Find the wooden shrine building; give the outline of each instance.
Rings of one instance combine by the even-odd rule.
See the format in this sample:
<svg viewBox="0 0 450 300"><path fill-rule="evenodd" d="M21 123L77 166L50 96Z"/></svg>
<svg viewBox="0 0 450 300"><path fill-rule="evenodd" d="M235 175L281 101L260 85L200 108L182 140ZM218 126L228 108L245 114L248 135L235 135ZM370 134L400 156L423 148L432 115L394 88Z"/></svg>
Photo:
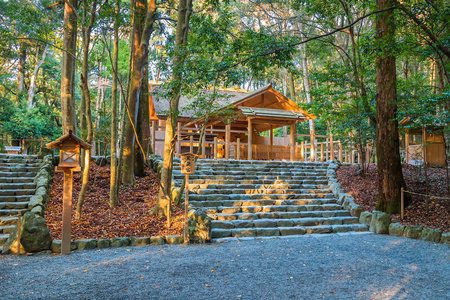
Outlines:
<svg viewBox="0 0 450 300"><path fill-rule="evenodd" d="M446 125L438 124L431 124L424 125L417 122L408 117L406 117L398 124L403 127L405 132L405 149L404 154L405 162L409 164L422 164L424 156L426 162L431 165L436 165L445 166L446 154L446 148L443 130Z"/></svg>
<svg viewBox="0 0 450 300"><path fill-rule="evenodd" d="M303 150L296 143L295 124L316 117L301 109L296 103L279 93L270 85L251 92L239 89L218 89L213 115L206 121L201 112L195 111L195 99L190 99L182 95L179 104L180 113L178 117L176 155L187 152L195 152L201 146L201 156L205 158L227 158L254 160L303 160ZM158 85L150 84L152 91L150 98L150 120L152 124L151 134L152 144L155 153L162 155L163 151L165 122L169 105L169 101L158 95ZM280 127L290 127L290 135L283 137L274 137L273 130ZM201 125L206 122L205 142L199 145L199 140ZM209 90L200 91L200 97L206 97L213 92ZM265 132L264 136L260 135Z"/></svg>

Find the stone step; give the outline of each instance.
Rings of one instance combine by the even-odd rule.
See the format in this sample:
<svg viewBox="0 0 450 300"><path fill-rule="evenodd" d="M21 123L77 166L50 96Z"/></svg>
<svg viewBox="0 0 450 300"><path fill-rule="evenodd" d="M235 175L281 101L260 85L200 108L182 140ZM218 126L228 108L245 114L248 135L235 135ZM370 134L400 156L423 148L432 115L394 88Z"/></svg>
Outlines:
<svg viewBox="0 0 450 300"><path fill-rule="evenodd" d="M12 190L0 190L0 196L19 196L28 195L32 195L35 193L35 189L22 189L16 190L10 189Z"/></svg>
<svg viewBox="0 0 450 300"><path fill-rule="evenodd" d="M211 233L213 238L240 237L250 237L273 236L287 236L294 235L313 234L336 233L349 232L353 231L356 232L367 231L368 229L367 225L359 224L346 224L344 225L327 225L305 226L283 227L270 227L248 228L238 228L224 229L214 228Z"/></svg>
<svg viewBox="0 0 450 300"><path fill-rule="evenodd" d="M280 179L261 179L263 180L258 179L236 180L231 180L225 179L221 180L215 179L196 179L192 180L190 179L190 184L210 184L215 185L213 184L222 185L220 184L228 185L251 184L267 185L276 184L302 184L315 185L313 184L320 185L327 185L328 181L326 178L322 179L310 179L298 180L284 179L286 180ZM176 179L181 179L185 177L180 176Z"/></svg>
<svg viewBox="0 0 450 300"><path fill-rule="evenodd" d="M37 172L8 172L0 171L0 177L10 177L8 178L15 177L25 177L30 178L30 177L34 179L35 175L36 177Z"/></svg>
<svg viewBox="0 0 450 300"><path fill-rule="evenodd" d="M259 175L253 175L245 174L237 176L233 175L204 175L194 174L190 176L190 180L205 180L202 182L209 182L209 180L236 180L241 182L247 180L281 180L290 181L288 180L297 181L320 180L327 180L326 176L320 176L288 175L277 175L273 174ZM181 174L174 174L174 179L181 180L185 178L185 175Z"/></svg>
<svg viewBox="0 0 450 300"><path fill-rule="evenodd" d="M209 214L213 214L222 213L226 214L243 213L277 212L303 212L302 216L322 216L326 215L331 217L336 216L348 216L349 212L341 209L343 208L337 204L331 203L330 204L316 205L267 205L243 206L229 206L207 207L198 207L199 209L204 211ZM193 203L192 205L196 207Z"/></svg>
<svg viewBox="0 0 450 300"><path fill-rule="evenodd" d="M242 213L226 214L222 213L212 214L208 214L213 221L222 221L245 220L257 221L263 219L270 219L272 223L276 223L279 219L298 220L302 220L295 224L298 225L306 226L317 225L330 225L349 224L358 223L359 218L346 215L344 216L324 217L330 215L336 215L336 212L329 212L325 214L321 211L317 211L313 212L272 212L250 213ZM342 215L346 213L346 211L342 211ZM310 217L304 217L306 216L312 216Z"/></svg>
<svg viewBox="0 0 450 300"><path fill-rule="evenodd" d="M325 198L321 199L307 199L285 200L279 200L275 199L269 200L234 200L212 201L189 201L190 204L196 207L207 209L217 209L220 207L244 207L281 206L285 206L287 211L291 211L308 210L309 207L316 206L331 204L336 204L337 199L333 198ZM304 207L304 209L296 209L292 207ZM338 209L341 209L340 205Z"/></svg>
<svg viewBox="0 0 450 300"><path fill-rule="evenodd" d="M0 228L0 234L10 234L16 226L17 225L1 225Z"/></svg>
<svg viewBox="0 0 450 300"><path fill-rule="evenodd" d="M261 190L284 189L326 189L330 187L327 185L302 184L294 183L288 183L266 184L198 184L190 183L188 187L190 191L191 190L195 190L202 189L206 190L211 189L219 190L226 189L228 190L233 189L242 189Z"/></svg>
<svg viewBox="0 0 450 300"><path fill-rule="evenodd" d="M17 215L19 211L23 214L29 210L27 209L1 209L0 211L0 215L3 216L10 216Z"/></svg>
<svg viewBox="0 0 450 300"><path fill-rule="evenodd" d="M216 160L212 159L199 159L196 163L203 165L227 165L225 166L234 165L282 165L305 166L315 166L327 168L328 164L326 163L315 162L287 161L269 161L257 160L259 161L254 160L248 161L250 160L239 160L229 159L231 160L220 159ZM175 158L174 161L179 164L180 160L179 158Z"/></svg>
<svg viewBox="0 0 450 300"><path fill-rule="evenodd" d="M35 189L36 185L33 183L6 183L0 180L0 190L11 190L30 189Z"/></svg>
<svg viewBox="0 0 450 300"><path fill-rule="evenodd" d="M226 172L244 171L248 170L261 171L285 172L292 170L297 170L301 169L302 170L311 172L315 171L320 172L327 172L327 167L304 166L298 165L245 165L223 166L224 165L218 166L211 166L205 165L199 164L201 165L196 165L196 171L201 171L210 170ZM172 169L179 170L182 168L178 165L174 165Z"/></svg>
<svg viewBox="0 0 450 300"><path fill-rule="evenodd" d="M275 199L282 200L294 200L296 199L301 200L308 199L327 198L331 194L327 192L328 193L320 193L286 194L211 194L207 195L193 194L189 194L189 198L194 201L212 201L235 200L271 200Z"/></svg>
<svg viewBox="0 0 450 300"><path fill-rule="evenodd" d="M5 234L0 234L0 246L3 246L6 242L9 236L9 233Z"/></svg>
<svg viewBox="0 0 450 300"><path fill-rule="evenodd" d="M263 195L279 195L286 194L293 195L314 194L329 194L333 192L328 189L243 189L235 188L233 189L220 190L214 189L189 189L189 194L192 195L198 194L199 195L217 195L221 194L248 195L252 195L256 194Z"/></svg>
<svg viewBox="0 0 450 300"><path fill-rule="evenodd" d="M25 166L21 167L11 166L10 167L0 166L0 172L14 172L18 173L29 172L36 172L36 174L39 170L39 167L31 167Z"/></svg>
<svg viewBox="0 0 450 300"><path fill-rule="evenodd" d="M9 225L13 225L15 226L17 224L18 218L17 216L0 216L0 225L3 226Z"/></svg>
<svg viewBox="0 0 450 300"><path fill-rule="evenodd" d="M30 202L0 202L0 209L27 209L28 207L28 203Z"/></svg>
<svg viewBox="0 0 450 300"><path fill-rule="evenodd" d="M33 195L23 195L21 196L15 195L11 196L0 196L0 202L27 202L31 199L29 198Z"/></svg>
<svg viewBox="0 0 450 300"><path fill-rule="evenodd" d="M34 181L34 177L0 177L0 182L3 183L14 183L18 184L27 183L33 183Z"/></svg>

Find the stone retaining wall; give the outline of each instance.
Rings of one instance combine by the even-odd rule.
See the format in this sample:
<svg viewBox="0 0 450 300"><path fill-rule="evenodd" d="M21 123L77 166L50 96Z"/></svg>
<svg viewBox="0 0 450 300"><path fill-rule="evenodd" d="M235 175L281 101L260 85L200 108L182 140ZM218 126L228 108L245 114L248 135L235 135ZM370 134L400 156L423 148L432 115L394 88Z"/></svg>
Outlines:
<svg viewBox="0 0 450 300"><path fill-rule="evenodd" d="M387 234L395 236L403 236L405 237L450 245L450 233L444 233L437 229L423 228L421 226L403 225L395 220L391 220L390 216L383 212L374 210L373 212L365 211L363 207L355 203L354 198L349 194L344 192L336 176L336 171L339 167L339 161L330 161L327 173L328 180L330 187L334 194L338 199L338 203L348 210L352 216L358 217L361 224L365 224L369 226L369 231L380 234Z"/></svg>

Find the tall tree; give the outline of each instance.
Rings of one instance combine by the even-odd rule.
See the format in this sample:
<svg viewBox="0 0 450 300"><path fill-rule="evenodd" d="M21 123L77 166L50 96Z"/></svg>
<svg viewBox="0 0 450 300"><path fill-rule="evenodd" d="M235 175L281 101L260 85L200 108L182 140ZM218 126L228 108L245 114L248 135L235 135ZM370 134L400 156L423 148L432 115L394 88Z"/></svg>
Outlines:
<svg viewBox="0 0 450 300"><path fill-rule="evenodd" d="M110 189L110 207L117 207L118 203L118 186L117 153L117 137L118 139L117 128L118 121L117 114L117 91L118 69L119 41L119 20L120 4L120 0L115 0L114 27L114 46L112 63L113 67L113 75L112 90L111 107L112 111L111 116L111 166Z"/></svg>
<svg viewBox="0 0 450 300"><path fill-rule="evenodd" d="M150 37L154 30L153 26L155 19L157 6L156 8L155 0L135 0L134 5L134 27L133 25L134 45L132 55L132 63L128 97L128 107L129 119L125 127L125 133L124 156L123 160L124 168L122 178L123 184L132 185L135 183L134 172L134 144L136 140L135 131L135 126L137 119L139 104L140 88L141 90L148 54L148 48Z"/></svg>
<svg viewBox="0 0 450 300"><path fill-rule="evenodd" d="M61 108L63 133L68 133L70 129L76 134L76 121L75 98L75 94L74 90L75 84L76 50L77 28L77 15L76 10L78 6L77 0L68 0L64 2L64 23L63 52L63 56L61 78Z"/></svg>
<svg viewBox="0 0 450 300"><path fill-rule="evenodd" d="M83 53L81 84L83 95L83 99L85 103L85 114L87 126L87 135L86 142L90 144L93 140L93 125L91 111L91 99L88 81L89 65L88 65L90 41L91 39L91 34L94 24L96 18L97 0L94 0L89 6L88 0L83 0L83 23L86 23L88 16L88 10L90 5L89 24L82 27ZM82 210L88 185L91 153L90 149L86 149L84 157L84 165L82 175L82 186L79 195L75 215L75 219L81 219Z"/></svg>
<svg viewBox="0 0 450 300"><path fill-rule="evenodd" d="M174 145L174 141L177 122L177 118L179 110L179 101L181 93L183 74L183 67L186 57L186 53L184 47L187 43L189 22L192 11L192 0L180 0L178 3L178 15L175 40L175 47L173 61L173 69L172 80L170 84L170 99L168 116L166 120L164 148L163 167L161 173L161 180L160 189L157 202L152 213L158 215L166 215L170 213L171 199L171 183L173 161Z"/></svg>
<svg viewBox="0 0 450 300"><path fill-rule="evenodd" d="M395 17L394 10L392 9L377 14L376 32L381 51L376 63L376 89L377 93L376 97L377 117L377 141L378 185L378 196L377 209L388 213L400 213L400 208L401 188L407 188L403 176L399 150L399 136L397 116L397 90L395 45ZM378 9L382 10L393 6L394 0L377 0Z"/></svg>

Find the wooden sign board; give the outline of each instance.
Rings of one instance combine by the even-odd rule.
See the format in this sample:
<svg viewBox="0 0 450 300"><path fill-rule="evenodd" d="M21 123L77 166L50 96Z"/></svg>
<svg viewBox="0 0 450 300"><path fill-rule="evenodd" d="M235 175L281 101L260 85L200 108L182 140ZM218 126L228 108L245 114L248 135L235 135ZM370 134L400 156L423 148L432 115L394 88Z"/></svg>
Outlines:
<svg viewBox="0 0 450 300"><path fill-rule="evenodd" d="M184 174L194 174L195 172L195 159L196 155L192 153L183 153L185 154L181 154L181 173Z"/></svg>

